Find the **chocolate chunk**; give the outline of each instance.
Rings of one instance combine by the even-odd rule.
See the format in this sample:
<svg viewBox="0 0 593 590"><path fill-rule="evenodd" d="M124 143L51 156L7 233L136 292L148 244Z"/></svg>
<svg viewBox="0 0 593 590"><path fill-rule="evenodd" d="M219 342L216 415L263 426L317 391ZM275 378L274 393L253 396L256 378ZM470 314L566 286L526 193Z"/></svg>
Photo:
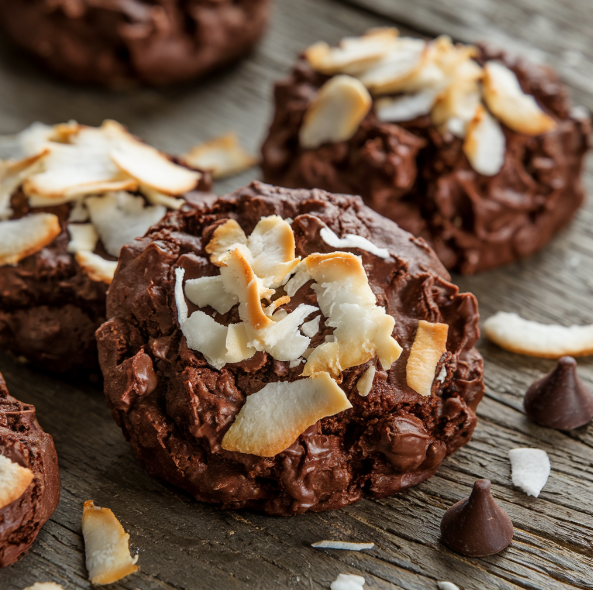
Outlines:
<svg viewBox="0 0 593 590"><path fill-rule="evenodd" d="M34 406L23 403L10 396L3 378L0 373L0 454L32 472L34 477L30 485L19 498L0 509L0 567L8 566L18 560L31 546L44 523L50 518L57 506L60 494L60 480L57 456L52 437L43 431L37 421Z"/></svg>
<svg viewBox="0 0 593 590"><path fill-rule="evenodd" d="M108 298L108 321L96 332L108 403L131 444L136 457L150 473L190 492L197 500L220 503L224 508L247 508L282 515L339 508L366 496L384 497L431 478L445 456L469 441L476 423L475 409L483 394L482 361L476 350L478 311L474 296L460 293L431 249L364 205L360 198L307 190L287 190L256 182L234 193L172 213L144 237L125 247ZM178 322L174 296L176 267L184 267L186 281L220 274L205 250L217 228L233 218L248 236L262 217L274 215L291 219L297 257L336 251L323 240L321 231L326 225L341 238L346 234L358 235L391 253L386 260L364 249L348 248L362 259L370 287L387 314L397 318L393 335L405 351L389 370L378 370L368 395L362 398L356 386L368 363L382 367L376 359L343 370L338 381L353 408L321 419L299 435L291 446L271 457L224 450L222 441L247 399L270 383L302 380L303 366L275 359L271 352L258 352L249 359L213 368L199 351L190 348ZM406 385L406 364L420 319L449 325L449 344L443 363L450 374L445 382L435 381L435 394L423 397ZM310 279L296 291L284 309L290 313L301 304L317 305L318 301ZM217 323L232 324L240 320L236 305L223 315L212 315ZM311 348L321 345L332 332L322 317L320 329L311 342ZM191 313L198 307L189 301Z"/></svg>
<svg viewBox="0 0 593 590"><path fill-rule="evenodd" d="M550 373L533 383L529 388L524 399L525 412L530 419L543 426L564 430L570 430L587 424L593 417L593 394L578 376L576 370L577 364L574 358L566 356L559 359L557 365Z"/></svg>
<svg viewBox="0 0 593 590"><path fill-rule="evenodd" d="M504 549L511 543L514 531L512 522L507 514L497 503L493 498L491 492L491 484L489 480L482 479L475 482L471 495L467 498L457 503L447 510L441 521L441 538L444 544L458 553L472 557L482 557L498 553Z"/></svg>
<svg viewBox="0 0 593 590"><path fill-rule="evenodd" d="M11 0L0 0L0 23L15 42L35 57L46 69L75 82L125 88L133 82L160 86L197 78L244 56L257 42L265 29L270 11L271 0L194 0L187 2L180 0L32 0L16 3Z"/></svg>

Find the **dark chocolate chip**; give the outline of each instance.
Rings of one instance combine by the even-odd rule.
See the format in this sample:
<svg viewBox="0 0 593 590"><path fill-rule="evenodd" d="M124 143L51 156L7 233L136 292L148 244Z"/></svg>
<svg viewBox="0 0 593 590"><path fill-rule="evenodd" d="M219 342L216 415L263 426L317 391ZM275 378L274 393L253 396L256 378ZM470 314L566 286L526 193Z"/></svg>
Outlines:
<svg viewBox="0 0 593 590"><path fill-rule="evenodd" d="M481 557L498 553L504 549L511 543L514 531L512 522L506 512L496 503L491 494L491 482L487 480L477 480L469 497L457 503L446 511L441 522L441 538L444 544L458 553L472 557Z"/></svg>
<svg viewBox="0 0 593 590"><path fill-rule="evenodd" d="M524 398L524 406L527 416L535 422L543 426L564 430L574 429L587 423L593 418L593 393L584 384L578 376L576 370L576 362L574 358L566 356L559 359L557 366L548 374L530 386Z"/></svg>

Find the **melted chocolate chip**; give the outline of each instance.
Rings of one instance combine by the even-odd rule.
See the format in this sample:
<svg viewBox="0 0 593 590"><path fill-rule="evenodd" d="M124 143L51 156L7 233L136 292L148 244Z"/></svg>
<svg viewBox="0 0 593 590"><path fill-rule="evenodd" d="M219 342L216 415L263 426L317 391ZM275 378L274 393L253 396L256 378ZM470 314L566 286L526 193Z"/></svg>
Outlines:
<svg viewBox="0 0 593 590"><path fill-rule="evenodd" d="M559 359L557 366L548 374L531 385L524 398L524 406L527 416L532 420L540 425L563 430L570 430L588 423L593 417L593 394L584 384L578 376L576 370L577 365L574 358L566 356Z"/></svg>
<svg viewBox="0 0 593 590"><path fill-rule="evenodd" d="M471 557L481 557L498 553L504 549L511 543L514 531L512 522L507 514L494 500L491 493L491 481L482 479L475 482L471 496L457 503L446 511L441 522L441 536L443 543L456 552Z"/></svg>

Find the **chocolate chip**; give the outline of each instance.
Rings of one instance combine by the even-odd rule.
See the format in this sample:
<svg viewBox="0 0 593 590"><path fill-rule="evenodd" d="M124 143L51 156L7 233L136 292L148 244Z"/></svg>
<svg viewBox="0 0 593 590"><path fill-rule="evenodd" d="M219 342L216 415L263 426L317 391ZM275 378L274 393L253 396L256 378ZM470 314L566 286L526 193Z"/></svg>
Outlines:
<svg viewBox="0 0 593 590"><path fill-rule="evenodd" d="M511 543L514 531L512 522L507 514L494 500L491 493L491 484L489 480L482 479L475 482L471 496L457 503L446 511L441 522L441 538L444 544L457 553L472 557L481 557L498 553L504 549Z"/></svg>
<svg viewBox="0 0 593 590"><path fill-rule="evenodd" d="M593 393L585 385L578 376L576 370L577 365L574 358L566 356L559 359L557 366L547 375L533 383L529 388L524 399L525 412L530 419L543 426L564 430L574 429L587 423L593 418Z"/></svg>

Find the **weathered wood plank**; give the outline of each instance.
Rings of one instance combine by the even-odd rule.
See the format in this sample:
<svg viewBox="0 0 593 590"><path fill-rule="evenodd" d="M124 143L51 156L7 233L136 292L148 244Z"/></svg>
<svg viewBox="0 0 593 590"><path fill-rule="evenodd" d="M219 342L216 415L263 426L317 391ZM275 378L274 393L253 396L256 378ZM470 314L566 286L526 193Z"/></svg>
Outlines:
<svg viewBox="0 0 593 590"><path fill-rule="evenodd" d="M97 388L89 384L67 383L0 356L0 366L14 395L37 406L41 424L55 437L63 482L60 506L25 559L0 573L0 587L19 590L36 581L54 580L69 590L88 589L80 527L82 504L88 498L114 509L140 552L140 573L111 586L114 590L277 589L326 589L340 571L364 574L369 589L434 589L439 578L456 582L463 590L525 588L543 590L593 587L593 425L565 435L527 422L522 412L522 397L529 384L553 366L553 362L514 356L484 341L479 345L486 362L487 397L479 408L480 422L471 443L446 461L433 479L402 495L380 501L364 501L340 511L281 519L245 512L226 512L193 502L191 498L148 477L134 461ZM271 83L288 71L297 53L317 39L333 40L393 21L333 0L278 0L272 28L260 48L247 61L211 80L188 88L165 91L141 90L119 95L65 86L44 77L4 46L0 52L0 133L15 132L37 119L52 123L72 118L94 125L107 117L116 118L161 148L180 153L196 142L235 129L246 145L255 152L270 118ZM590 323L593 288L593 204L582 210L573 226L539 254L526 261L474 277L456 278L463 289L477 293L484 318L499 310L516 311L534 320L564 323ZM445 509L466 494L477 477L491 478L495 496L510 514L516 526L515 542L502 555L481 559L467 559L450 552L439 543L439 521ZM539 499L529 498L511 486L507 451L521 445L546 449L552 462L552 474ZM402 4L382 0L372 4L427 33L447 32L468 41L470 17L464 12L455 20L447 7L439 6L431 20L418 18L420 8L427 10L428 0ZM554 16L552 27L574 31L574 44L565 34L566 51L586 51L580 44L586 27L580 1L574 10L583 20L572 24L545 0L542 14ZM310 543L325 538L376 542L375 550L357 553L312 549ZM496 14L479 22L500 26L519 9L510 2L496 2ZM217 185L219 193L241 186L254 176L256 169ZM589 385L593 385L593 360L579 360L579 373ZM592 99L583 80L577 87L588 106ZM585 184L593 189L593 170L590 166ZM472 1L473 10L494 3ZM555 45L534 44L553 53ZM448 30L436 17L453 22Z"/></svg>
<svg viewBox="0 0 593 590"><path fill-rule="evenodd" d="M448 34L459 41L470 42L485 41L515 53L552 66L558 70L563 78L573 88L575 100L588 108L593 109L593 47L590 42L590 33L593 22L590 3L586 0L572 0L568 2L558 2L554 0L519 0L515 1L485 0L449 0L438 2L431 0L416 0L409 2L399 2L391 0L343 0L349 6L362 7L381 17L387 16L427 35Z"/></svg>

